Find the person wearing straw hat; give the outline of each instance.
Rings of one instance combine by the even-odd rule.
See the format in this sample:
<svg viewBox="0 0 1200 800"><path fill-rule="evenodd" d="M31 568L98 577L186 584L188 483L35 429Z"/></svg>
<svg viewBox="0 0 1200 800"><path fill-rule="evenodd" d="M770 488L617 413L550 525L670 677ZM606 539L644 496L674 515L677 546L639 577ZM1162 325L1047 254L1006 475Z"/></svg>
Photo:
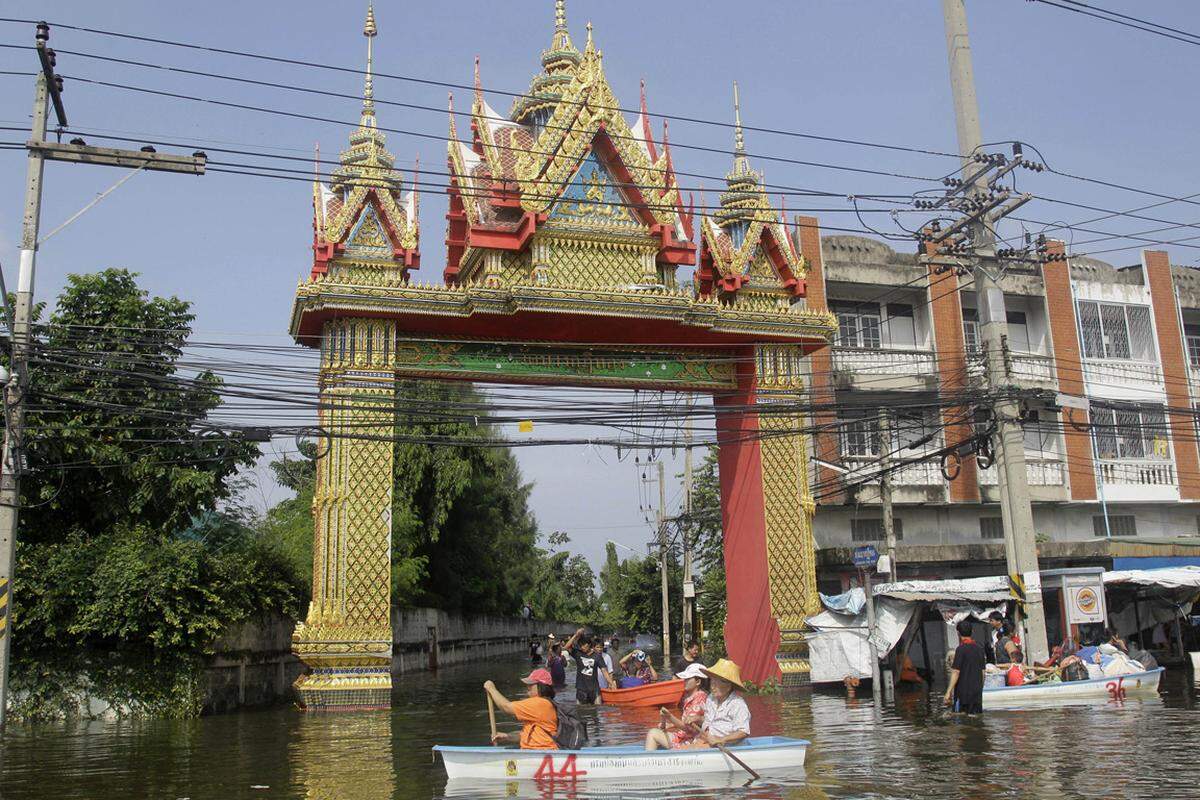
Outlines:
<svg viewBox="0 0 1200 800"><path fill-rule="evenodd" d="M553 699L555 694L550 673L546 668L534 669L527 677L520 679L527 688L527 698L511 702L499 691L491 680L484 682L484 689L490 700L500 710L513 716L524 725L519 737L509 733L495 732L494 718L492 741L493 745L518 743L521 749L548 750L559 749L554 738L558 731L557 714Z"/></svg>
<svg viewBox="0 0 1200 800"><path fill-rule="evenodd" d="M701 735L686 747L712 747L735 744L749 737L751 716L749 708L741 695L745 688L740 675L740 668L733 662L727 659L720 659L711 667L700 667L710 681L710 691L704 709L704 718Z"/></svg>
<svg viewBox="0 0 1200 800"><path fill-rule="evenodd" d="M669 714L663 709L663 720L659 727L650 729L647 733L645 746L647 750L668 749L679 749L687 746L696 739L698 729L704 719L704 710L708 697L708 679L701 664L691 663L682 671L675 674L675 678L684 680L684 695L681 701L680 721L684 724L679 725L669 719Z"/></svg>

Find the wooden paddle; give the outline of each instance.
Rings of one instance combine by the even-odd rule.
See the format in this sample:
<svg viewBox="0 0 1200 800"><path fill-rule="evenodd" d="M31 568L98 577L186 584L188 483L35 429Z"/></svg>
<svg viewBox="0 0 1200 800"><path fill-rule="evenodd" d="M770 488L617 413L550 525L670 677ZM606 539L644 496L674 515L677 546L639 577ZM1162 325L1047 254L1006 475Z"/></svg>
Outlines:
<svg viewBox="0 0 1200 800"><path fill-rule="evenodd" d="M485 692L487 699L488 710L491 734L491 740L494 745L497 734L497 728L495 710L495 704L490 692Z"/></svg>
<svg viewBox="0 0 1200 800"><path fill-rule="evenodd" d="M752 776L752 780L760 779L760 775L722 744L713 742L698 728L694 724L685 722L674 715L664 707L660 707L660 713L666 716L676 726L688 730L716 748L731 759Z"/></svg>

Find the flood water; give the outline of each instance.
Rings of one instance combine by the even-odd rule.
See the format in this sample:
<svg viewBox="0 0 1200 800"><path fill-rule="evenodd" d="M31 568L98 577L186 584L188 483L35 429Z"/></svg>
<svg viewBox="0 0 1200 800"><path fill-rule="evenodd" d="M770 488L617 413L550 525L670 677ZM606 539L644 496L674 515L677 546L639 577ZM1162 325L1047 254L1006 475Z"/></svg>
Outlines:
<svg viewBox="0 0 1200 800"><path fill-rule="evenodd" d="M1187 668L1167 669L1159 698L1145 701L991 712L970 720L947 715L923 692L898 694L896 704L877 711L869 696L850 701L843 694L802 691L750 698L755 735L779 734L812 740L806 770L742 787L740 775L697 783L686 776L662 776L644 784L544 785L531 782L498 783L489 787L448 785L442 766L430 760L432 744L487 744L488 721L481 683L490 676L511 696L520 688L515 679L529 669L527 661L517 659L450 668L404 678L391 711L333 715L307 714L285 707L191 720L11 726L0 750L0 797L110 800L145 797L172 800L307 798L319 800L458 797L603 798L691 797L704 798L997 798L1001 797L1200 798L1200 712ZM609 744L641 740L655 713L602 707L583 711L598 743Z"/></svg>

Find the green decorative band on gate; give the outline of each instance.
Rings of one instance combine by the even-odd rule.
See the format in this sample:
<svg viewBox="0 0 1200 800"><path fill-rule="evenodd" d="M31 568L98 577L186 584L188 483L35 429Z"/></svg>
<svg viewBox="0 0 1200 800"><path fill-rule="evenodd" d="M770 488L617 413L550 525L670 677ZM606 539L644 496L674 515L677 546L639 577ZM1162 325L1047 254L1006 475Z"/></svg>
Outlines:
<svg viewBox="0 0 1200 800"><path fill-rule="evenodd" d="M734 364L728 353L718 353L606 348L600 349L576 347L469 342L402 342L396 345L395 366L398 374L409 376L504 381L567 381L583 383L707 389L726 389L735 387Z"/></svg>

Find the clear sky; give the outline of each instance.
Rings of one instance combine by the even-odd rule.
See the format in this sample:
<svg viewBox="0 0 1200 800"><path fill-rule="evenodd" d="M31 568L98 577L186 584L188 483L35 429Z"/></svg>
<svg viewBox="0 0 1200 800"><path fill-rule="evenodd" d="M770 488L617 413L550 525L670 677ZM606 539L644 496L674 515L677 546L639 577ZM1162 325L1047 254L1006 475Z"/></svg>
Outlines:
<svg viewBox="0 0 1200 800"><path fill-rule="evenodd" d="M946 151L956 150L940 3L935 0L840 0L708 2L568 0L571 34L581 48L589 18L613 88L625 107L636 107L639 78L646 79L651 112L729 122L732 80L739 80L746 125ZM1200 49L1021 0L971 0L968 5L984 136L989 142L1017 138L1033 143L1057 169L1179 196L1196 192L1196 80ZM294 287L311 266L311 191L307 183L213 174L202 178L140 173L41 248L36 297L52 300L68 274L122 265L138 272L148 290L194 301L197 336L284 344ZM71 124L80 130L170 141L308 156L317 142L327 157L345 145L347 126L258 113L98 86L70 78L88 78L356 122L359 102L103 62L62 52L58 70L68 77L65 98ZM36 18L356 68L364 64L363 2L61 2L6 2L4 16ZM470 1L377 1L377 71L470 85L476 54L488 89L524 91L554 26L552 0ZM610 451L580 447L519 450L542 529L572 531L575 547L596 562L608 537L642 550L650 534L638 506L637 469ZM768 183L835 192L839 197L816 200L788 199L788 209L813 209L827 227L861 228L844 196L924 190L933 184L772 160L801 160L937 178L955 168L950 159L749 131L746 146ZM361 80L350 74L272 64L60 29L52 32L53 47L351 94L361 91ZM47 233L123 175L118 170L48 164L42 231ZM14 287L26 158L18 150L0 153L0 254L9 286ZM729 129L674 120L670 126L678 171L719 177L729 169L729 155L689 149L682 145L729 150ZM1051 199L1129 210L1156 200L1051 175L1024 175L1020 187ZM422 280L439 280L444 260L444 197L433 191L422 197ZM1200 9L1183 0L1147 4L1103 0L1111 8L1200 33ZM439 172L445 164L444 140L392 133L388 143L407 179L415 157ZM0 126L28 126L32 79L0 75ZM447 114L381 105L379 125L444 138ZM445 108L446 88L383 78L375 83L378 100ZM1021 215L1042 222L1081 222L1099 213L1037 201ZM1125 234L1164 227L1163 223L1117 217L1083 227ZM1172 222L1194 224L1195 205L1173 204L1141 213ZM30 51L0 49L0 70L30 70L37 64ZM32 27L0 23L0 43L32 44ZM1180 244L1169 248L1176 263L1194 263L1200 250ZM684 176L684 187L706 186L712 202L718 181ZM1099 255L1117 264L1136 262L1138 250ZM1198 234L1185 228L1146 235L1155 241ZM1079 246L1088 251L1137 244L1126 239ZM889 217L877 213L867 221L894 233ZM1077 230L1057 235L1078 242L1097 237ZM495 93L489 102L503 112L511 100ZM0 141L24 141L20 131L5 131ZM280 490L267 484L263 500L280 499ZM458 108L469 109L469 92L459 90Z"/></svg>

